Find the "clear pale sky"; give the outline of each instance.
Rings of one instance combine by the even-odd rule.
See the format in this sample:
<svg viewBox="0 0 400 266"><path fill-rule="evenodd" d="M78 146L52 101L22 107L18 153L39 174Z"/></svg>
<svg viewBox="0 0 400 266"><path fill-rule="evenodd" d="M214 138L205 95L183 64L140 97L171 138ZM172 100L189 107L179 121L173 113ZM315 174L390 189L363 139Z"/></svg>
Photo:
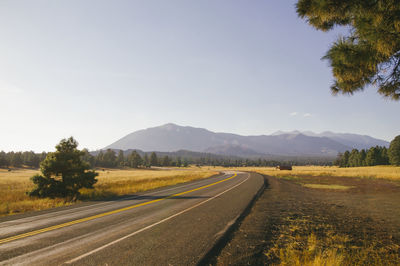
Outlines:
<svg viewBox="0 0 400 266"><path fill-rule="evenodd" d="M400 134L400 103L383 99L373 87L352 96L331 96L329 88L332 78L328 62L320 60L339 32L324 33L315 30L297 17L294 6L296 1L181 0L103 1L96 0L32 1L1 0L0 8L0 150L17 150L51 151L61 138L74 136L82 148L99 149L136 130L172 122L177 124L208 128L213 131L236 133L246 135L270 134L278 130L301 130L345 132L358 133L389 140Z"/></svg>

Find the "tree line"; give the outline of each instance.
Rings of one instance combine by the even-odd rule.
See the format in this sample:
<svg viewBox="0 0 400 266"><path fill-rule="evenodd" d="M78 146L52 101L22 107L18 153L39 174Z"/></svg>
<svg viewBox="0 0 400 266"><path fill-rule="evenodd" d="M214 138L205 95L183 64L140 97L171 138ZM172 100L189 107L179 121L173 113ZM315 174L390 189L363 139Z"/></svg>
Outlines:
<svg viewBox="0 0 400 266"><path fill-rule="evenodd" d="M167 155L164 153L154 152L148 153L134 150L128 153L121 151L123 150L116 151L109 149L105 151L99 151L95 156L87 152L84 158L88 163L94 167L103 167L107 168L124 167L130 167L134 168L155 166L162 167L187 167L188 165L207 166L240 167L250 166L253 167L271 167L279 165L332 165L334 159L328 158L297 158L277 160L276 159L254 158L246 158L223 156L212 154L199 153L200 156L195 156L189 154L181 156L173 153Z"/></svg>
<svg viewBox="0 0 400 266"><path fill-rule="evenodd" d="M83 149L81 154L82 160L88 163L91 168L148 168L152 166L163 167L187 167L188 165L209 166L238 167L243 167L247 166L254 167L273 167L279 165L332 165L333 159L329 158L285 158L277 159L255 158L244 158L229 156L223 156L211 154L200 153L196 156L189 152L182 154L171 153L167 154L159 152L126 151L109 149L107 150L101 150L95 153L91 153L87 149ZM2 152L0 154L0 168L7 168L11 167L18 168L23 167L38 168L48 153L34 153L33 151L25 152Z"/></svg>
<svg viewBox="0 0 400 266"><path fill-rule="evenodd" d="M172 158L168 155L164 156L159 156L154 152L148 153L144 153L142 156L135 150L126 155L121 149L117 152L111 149L105 151L101 150L95 155L90 154L87 150L84 150L85 154L82 159L87 162L93 167L117 168L124 167L129 167L133 168L157 166L166 166L185 167L189 165L188 160L179 158Z"/></svg>
<svg viewBox="0 0 400 266"><path fill-rule="evenodd" d="M337 158L334 163L336 165L340 167L357 167L364 166L387 165L400 165L400 134L391 142L389 148L384 147L380 146L371 147L370 149L363 149L359 151L358 149L354 149L350 151L346 151L343 153L339 153Z"/></svg>
<svg viewBox="0 0 400 266"><path fill-rule="evenodd" d="M41 162L45 159L47 154L46 152L38 153L34 153L33 151L17 152L8 152L0 151L0 168L3 168L16 167L16 168L24 166L24 167L37 168L39 167L40 163Z"/></svg>

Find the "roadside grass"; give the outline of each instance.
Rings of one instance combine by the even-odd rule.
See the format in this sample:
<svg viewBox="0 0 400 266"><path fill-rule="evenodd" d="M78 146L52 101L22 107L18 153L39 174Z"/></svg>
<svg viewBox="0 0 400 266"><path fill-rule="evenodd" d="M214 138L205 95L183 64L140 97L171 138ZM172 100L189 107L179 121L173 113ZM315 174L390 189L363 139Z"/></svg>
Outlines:
<svg viewBox="0 0 400 266"><path fill-rule="evenodd" d="M347 186L332 184L327 185L325 184L303 184L304 187L319 189L326 189L341 190L345 190L350 189L355 187L353 186Z"/></svg>
<svg viewBox="0 0 400 266"><path fill-rule="evenodd" d="M180 169L166 170L162 169L158 170L138 169L132 170L115 170L111 169L104 171L99 171L98 182L95 186L95 189L82 189L81 191L83 199L97 200L115 196L118 196L135 193L148 190L166 186L173 185L198 179L206 178L219 173L220 172L196 168L186 168L184 169Z"/></svg>
<svg viewBox="0 0 400 266"><path fill-rule="evenodd" d="M81 200L97 200L106 199L111 197L125 195L156 188L190 181L209 177L218 173L217 171L197 168L177 168L175 169L133 169L122 170L112 169L96 170L99 174L97 183L94 189L82 189L81 194ZM11 171L4 169L0 169L0 216L10 215L30 211L34 211L70 205L75 203L62 198L48 199L30 198L25 192L32 190L34 184L30 181L30 177L40 172L38 170L24 169L15 169Z"/></svg>
<svg viewBox="0 0 400 266"><path fill-rule="evenodd" d="M311 225L312 221L308 219L300 218L286 217L285 221L279 227L280 234L274 241L274 245L263 253L270 262L274 261L273 265L303 265L307 266L328 265L397 265L400 260L400 246L393 243L381 243L377 240L370 239L361 242L355 239L351 236L337 231L329 224L325 223L321 223L316 226Z"/></svg>
<svg viewBox="0 0 400 266"><path fill-rule="evenodd" d="M340 168L336 166L294 166L292 171L286 170L279 170L272 167L248 167L230 168L240 171L252 171L257 172L261 174L279 177L295 177L312 176L321 177L325 176L342 177L374 178L379 178L391 180L396 181L400 181L400 166L381 166L359 167Z"/></svg>

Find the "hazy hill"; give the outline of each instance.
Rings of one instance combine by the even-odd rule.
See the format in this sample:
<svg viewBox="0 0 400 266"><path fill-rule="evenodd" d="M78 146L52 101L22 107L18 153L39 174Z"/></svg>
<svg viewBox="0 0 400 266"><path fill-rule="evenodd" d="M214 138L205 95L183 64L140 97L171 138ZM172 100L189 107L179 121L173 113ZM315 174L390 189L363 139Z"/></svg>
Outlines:
<svg viewBox="0 0 400 266"><path fill-rule="evenodd" d="M270 135L250 136L243 136L235 134L225 133L216 133L205 129L186 126L185 127L173 124L167 124L162 126L145 129L134 132L113 143L105 148L119 149L123 150L136 149L147 151L171 152L181 150L210 153L224 155L231 155L245 157L253 157L267 155L296 156L335 156L338 152L342 152L354 148L367 148L377 145L389 145L386 141L375 139L371 137L353 134L341 134L329 132L318 134L311 132L281 132Z"/></svg>
<svg viewBox="0 0 400 266"><path fill-rule="evenodd" d="M315 133L311 131L306 131L302 132L298 131L294 131L288 132L279 131L272 134L274 135L287 134L295 135L299 134L303 134L308 136L319 137L326 137L336 141L342 144L353 148L360 149L367 149L373 146L384 146L388 147L390 143L384 140L377 139L367 135L363 135L347 133L336 133L327 131L320 133Z"/></svg>

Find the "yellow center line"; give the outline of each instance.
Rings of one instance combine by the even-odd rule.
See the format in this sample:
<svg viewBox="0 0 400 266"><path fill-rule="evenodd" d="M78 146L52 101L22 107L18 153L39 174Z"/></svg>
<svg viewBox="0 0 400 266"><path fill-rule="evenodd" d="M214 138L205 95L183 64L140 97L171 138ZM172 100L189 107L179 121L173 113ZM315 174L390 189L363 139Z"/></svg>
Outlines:
<svg viewBox="0 0 400 266"><path fill-rule="evenodd" d="M158 202L164 200L172 198L186 194L203 189L210 187L215 185L229 180L237 176L237 172L234 175L225 179L197 188L179 193L164 197L164 198L157 199L133 205L115 210L102 213L84 218L79 219L64 223L33 231L2 239L0 239L0 244L24 238L46 232L73 225L76 224L88 221L118 213L136 208Z"/></svg>

